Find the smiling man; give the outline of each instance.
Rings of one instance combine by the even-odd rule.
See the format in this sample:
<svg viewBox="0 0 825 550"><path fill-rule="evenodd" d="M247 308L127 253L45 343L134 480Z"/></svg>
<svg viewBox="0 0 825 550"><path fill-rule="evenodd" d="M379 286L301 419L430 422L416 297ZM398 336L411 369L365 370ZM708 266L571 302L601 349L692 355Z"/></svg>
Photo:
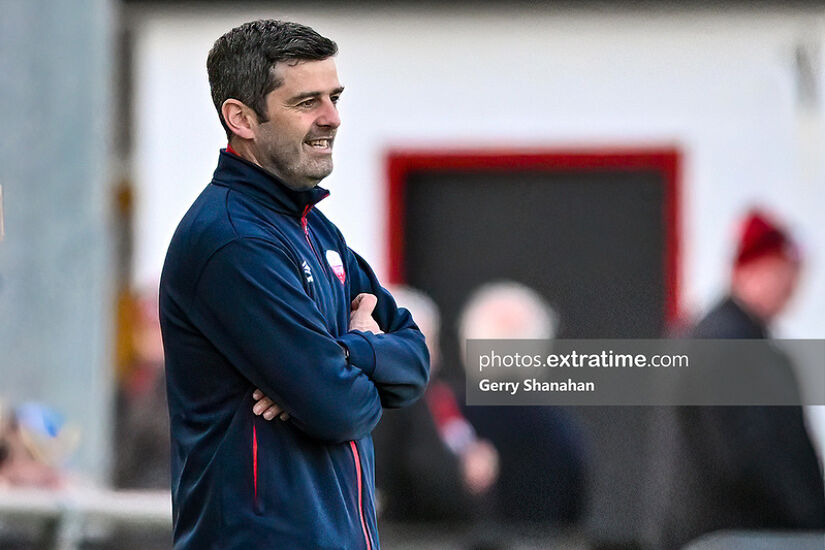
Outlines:
<svg viewBox="0 0 825 550"><path fill-rule="evenodd" d="M213 100L229 140L210 183L185 215L170 244L161 281L160 310L165 352L172 439L172 488L175 549L295 548L378 549L374 496L372 432L384 407L403 407L417 400L428 380L429 361L423 337L406 310L398 308L365 261L348 248L339 230L313 206L329 194L317 184L333 170L332 149L340 122L337 106L342 91L333 57L338 47L307 26L265 19L245 24L219 37L206 60Z"/></svg>

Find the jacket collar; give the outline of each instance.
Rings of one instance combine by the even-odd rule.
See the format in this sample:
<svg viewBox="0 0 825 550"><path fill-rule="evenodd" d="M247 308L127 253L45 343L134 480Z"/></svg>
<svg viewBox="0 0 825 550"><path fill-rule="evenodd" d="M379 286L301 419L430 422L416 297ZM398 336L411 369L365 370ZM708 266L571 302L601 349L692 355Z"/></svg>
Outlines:
<svg viewBox="0 0 825 550"><path fill-rule="evenodd" d="M329 191L318 186L304 191L298 191L291 189L284 184L280 180L257 165L229 152L225 149L221 149L218 164L213 176L213 183L236 190L265 202L279 212L294 215L298 217L304 216L316 203L329 195Z"/></svg>

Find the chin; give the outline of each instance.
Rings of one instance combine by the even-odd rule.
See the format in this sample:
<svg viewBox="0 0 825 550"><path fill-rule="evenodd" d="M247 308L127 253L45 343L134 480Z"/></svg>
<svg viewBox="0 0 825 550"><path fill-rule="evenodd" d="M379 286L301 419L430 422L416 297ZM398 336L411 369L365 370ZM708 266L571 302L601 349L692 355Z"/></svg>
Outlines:
<svg viewBox="0 0 825 550"><path fill-rule="evenodd" d="M295 183L290 183L284 182L286 186L295 191L305 191L309 190L313 188L317 185L319 181L305 179L299 182Z"/></svg>
<svg viewBox="0 0 825 550"><path fill-rule="evenodd" d="M299 181L296 185L296 188L300 190L308 190L313 188L319 184L329 173L329 171L323 175L314 174L308 175L304 175Z"/></svg>
<svg viewBox="0 0 825 550"><path fill-rule="evenodd" d="M324 179L331 174L332 170L332 165L327 168L322 169L314 172L305 176L307 181L314 181L313 186L318 184Z"/></svg>

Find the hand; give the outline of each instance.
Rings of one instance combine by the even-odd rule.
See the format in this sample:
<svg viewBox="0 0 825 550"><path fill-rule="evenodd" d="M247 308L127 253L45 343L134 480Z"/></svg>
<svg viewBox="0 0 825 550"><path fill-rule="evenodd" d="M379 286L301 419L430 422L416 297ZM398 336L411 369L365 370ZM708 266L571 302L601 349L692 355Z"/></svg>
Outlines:
<svg viewBox="0 0 825 550"><path fill-rule="evenodd" d="M351 305L350 324L349 329L376 334L384 334L372 316L372 312L377 304L377 296L367 293L361 293L356 296Z"/></svg>
<svg viewBox="0 0 825 550"><path fill-rule="evenodd" d="M264 395L260 389L256 389L253 393L253 398L256 402L253 408L253 413L260 416L262 415L265 420L271 420L278 416L283 422L289 418L289 414L283 410L283 408L276 404L270 399Z"/></svg>
<svg viewBox="0 0 825 550"><path fill-rule="evenodd" d="M469 445L467 449L462 453L461 458L462 471L465 485L470 493L476 495L485 493L497 479L499 470L499 463L498 454L494 446L488 440L477 440Z"/></svg>

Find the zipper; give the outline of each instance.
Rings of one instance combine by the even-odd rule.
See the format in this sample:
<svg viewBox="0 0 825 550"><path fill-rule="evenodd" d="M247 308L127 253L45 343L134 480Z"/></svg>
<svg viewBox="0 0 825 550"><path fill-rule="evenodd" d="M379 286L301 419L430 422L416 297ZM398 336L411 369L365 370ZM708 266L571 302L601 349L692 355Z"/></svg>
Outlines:
<svg viewBox="0 0 825 550"><path fill-rule="evenodd" d="M318 253L312 242L308 225L308 220L307 216L313 205L307 205L305 208L301 218L301 224L307 241L323 271L325 275L328 279L328 274L324 262Z"/></svg>
<svg viewBox="0 0 825 550"><path fill-rule="evenodd" d="M372 550L370 537L365 518L363 506L363 494L362 474L360 458L357 445L355 441L350 441L350 446L353 456L355 462L357 483L358 505L360 515L360 519L367 550Z"/></svg>

